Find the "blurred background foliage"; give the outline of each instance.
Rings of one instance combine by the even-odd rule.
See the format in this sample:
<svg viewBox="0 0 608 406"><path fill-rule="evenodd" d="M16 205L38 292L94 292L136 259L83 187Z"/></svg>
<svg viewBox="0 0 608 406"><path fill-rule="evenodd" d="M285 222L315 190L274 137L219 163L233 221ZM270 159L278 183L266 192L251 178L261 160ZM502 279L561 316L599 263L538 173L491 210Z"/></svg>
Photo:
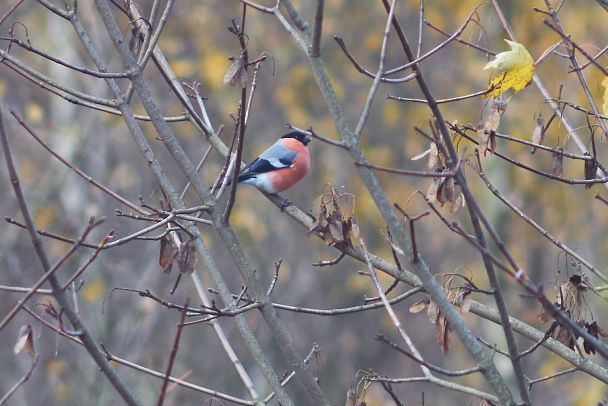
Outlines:
<svg viewBox="0 0 608 406"><path fill-rule="evenodd" d="M168 295L177 276L164 276L158 265L158 243L134 242L103 253L84 275L79 295L82 314L96 336L115 354L152 369L164 371L180 314L130 293L107 290L118 287L147 289L177 304L195 292L185 279L173 296ZM316 238L306 239L306 231L264 199L253 187L242 186L231 222L261 280L270 283L276 261L283 260L273 301L296 306L330 309L360 304L365 296L375 296L370 278L357 274L366 267L348 258L331 267L314 267L311 263L336 257L338 253ZM0 94L3 106L18 110L51 147L88 174L134 203L139 197L156 206L162 195L120 118L77 106L45 91L0 64ZM284 132L287 122L337 140L337 133L301 50L272 16L248 9L245 29L250 59L266 53L269 57L262 65L245 142L245 161L255 157ZM159 45L175 71L185 81L199 81L214 128L225 125L222 137L229 144L241 90L221 84L224 73L241 48L227 28L233 19L240 21L243 6L237 1L180 0L176 3ZM371 370L394 377L418 376L420 367L374 340L378 332L396 339L392 323L382 310L333 318L281 312L303 354L316 342L322 350L320 359L312 359L311 366L332 403L343 404L347 388L357 385L359 370ZM107 216L107 222L89 238L96 242L111 228L119 238L143 226L113 213L124 208L51 157L12 118L6 117L22 181L39 228L75 238L82 231L89 216ZM498 189L532 218L603 271L606 263L606 206L593 198L594 193L606 195L604 187L571 186L531 174L490 155L482 159L486 174ZM360 117L372 80L356 71L332 37L340 36L359 63L373 73L377 68L386 16L381 3L367 0L327 0L321 54L352 129ZM11 400L12 404L51 405L109 404L118 398L82 350L46 329L35 327L43 365ZM371 163L403 169L427 170L425 158L414 162L412 158L430 147L428 141L414 131L414 125L429 131L429 111L425 105L384 99L385 95L419 98L420 93L414 81L395 85L381 84L361 143ZM341 150L314 140L310 145L313 165L308 176L284 195L313 215L328 185L351 195L344 209L358 217L366 244L375 254L391 260L391 250L380 232L386 225L357 177L349 157ZM550 293L576 270L558 249L496 200L471 170L466 173L484 210L520 264ZM238 396L247 396L208 325L196 325L185 330L173 375L187 374L188 381ZM16 36L41 50L83 67L93 68L69 25L32 0L26 0L1 27L1 35L6 37L13 21ZM421 64L437 99L450 98L479 91L487 85L491 75L482 69L491 56L455 41ZM420 250L435 273L459 272L473 278L480 288L489 288L475 250L448 230L436 216L429 216L415 224ZM24 230L1 222L0 260L3 285L30 286L41 271ZM545 6L541 1L512 0L501 4L518 39L537 60L559 37L541 21L545 16L532 8ZM434 328L422 314L409 314L408 307L422 298L420 294L394 307L427 361L461 370L473 366L456 338L447 358L436 345ZM576 373L533 386L534 404L590 405L608 395L604 384ZM593 1L565 2L559 14L567 32L592 55L602 48L608 14ZM533 84L512 99L498 131L529 141L538 117L550 118L551 110ZM537 73L556 99L563 83L562 99L588 109L588 103L567 59L552 54L537 67ZM41 72L76 89L102 97L110 97L103 80L87 77L14 47L10 53ZM505 32L490 3L482 3L461 38L498 53L507 49ZM427 191L430 179L378 173L389 198L415 216L428 208L416 190ZM0 334L0 390L4 394L29 364L23 355L15 356L10 349L20 325L34 322L25 312ZM450 34L460 27L478 2L427 0L425 19ZM435 404L471 404L472 398L421 384L405 384L394 389L409 404ZM79 16L112 71L122 68L91 3L80 1ZM447 120L461 124L479 123L486 100L474 98L441 105ZM541 309L534 301L522 298L511 280L502 280L512 315L543 330L536 319ZM151 62L145 70L148 83L165 115L180 115L183 109ZM551 155L499 139L498 151L528 165L551 172ZM531 380L567 368L568 364L541 348L522 360ZM147 405L155 401L162 381L119 366L119 370ZM190 123L171 124L192 160L198 162L209 145ZM418 41L419 1L400 1L396 11L412 45ZM212 232L203 229L205 240L215 252L232 290L238 294L242 282ZM251 313L248 320L280 374L287 367L257 314ZM186 183L149 124L143 124L155 152L181 188ZM258 385L265 387L230 320L220 321ZM21 219L3 164L0 199L3 215ZM468 315L470 327L491 342L504 347L501 328ZM544 144L578 153L557 119L549 129ZM169 392L166 404L201 404L207 397L179 387ZM590 139L586 115L566 107L565 111L587 143ZM200 175L211 185L224 163L214 152ZM602 74L591 66L583 71L596 100L600 100ZM407 62L394 35L389 41L388 68ZM82 248L59 272L65 278L86 261L90 253ZM446 40L445 36L425 26L422 53ZM374 384L366 392L367 405L393 404ZM56 260L69 248L66 244L45 238L45 245ZM583 163L563 162L567 178L583 178ZM20 298L19 294L0 292L3 314ZM600 303L590 300L589 305L599 325L608 327ZM315 2L299 0L295 5L310 22ZM440 210L447 218L467 225L465 209L451 215L447 207ZM511 365L504 357L494 357L501 372L509 377ZM487 389L479 376L469 376L459 382ZM300 404L308 403L296 383L288 387ZM606 152L606 140L597 133L599 157ZM39 304L53 299L38 297L29 304L42 314ZM152 1L139 1L142 14L147 15ZM458 144L471 154L475 145L463 140ZM474 299L492 305L492 299L476 293ZM126 34L130 27L123 16L117 18ZM0 6L2 16L15 1ZM134 111L145 113L135 98ZM520 339L522 350L533 343ZM185 199L197 206L194 194Z"/></svg>

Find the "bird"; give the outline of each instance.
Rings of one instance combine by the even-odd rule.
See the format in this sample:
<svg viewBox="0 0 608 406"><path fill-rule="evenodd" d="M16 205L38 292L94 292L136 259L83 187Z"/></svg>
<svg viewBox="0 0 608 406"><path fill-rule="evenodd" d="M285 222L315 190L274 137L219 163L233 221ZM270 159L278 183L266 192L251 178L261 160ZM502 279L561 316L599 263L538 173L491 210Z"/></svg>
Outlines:
<svg viewBox="0 0 608 406"><path fill-rule="evenodd" d="M258 157L244 167L239 173L237 181L241 183L252 184L264 192L277 195L291 187L300 180L308 173L310 166L310 157L307 144L312 140L307 136L298 132L291 132L284 135ZM279 196L283 207L291 205L289 201ZM231 182L231 178L226 182L228 186Z"/></svg>

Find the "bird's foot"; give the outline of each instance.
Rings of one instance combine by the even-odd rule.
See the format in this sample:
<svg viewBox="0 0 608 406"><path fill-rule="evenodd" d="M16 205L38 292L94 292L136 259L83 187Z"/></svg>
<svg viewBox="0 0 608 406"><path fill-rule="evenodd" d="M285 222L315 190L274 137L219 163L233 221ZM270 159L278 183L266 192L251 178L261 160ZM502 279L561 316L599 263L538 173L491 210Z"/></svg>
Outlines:
<svg viewBox="0 0 608 406"><path fill-rule="evenodd" d="M277 195L281 202L281 212L284 212L285 208L289 206L293 205L293 203L279 195Z"/></svg>

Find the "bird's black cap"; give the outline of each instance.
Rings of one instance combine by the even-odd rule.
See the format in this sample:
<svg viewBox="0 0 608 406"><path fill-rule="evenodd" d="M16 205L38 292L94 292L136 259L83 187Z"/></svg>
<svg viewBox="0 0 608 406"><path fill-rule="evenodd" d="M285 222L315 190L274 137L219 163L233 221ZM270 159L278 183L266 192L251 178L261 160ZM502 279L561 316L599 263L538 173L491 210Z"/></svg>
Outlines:
<svg viewBox="0 0 608 406"><path fill-rule="evenodd" d="M312 139L305 135L298 132L291 132L289 133L284 135L280 138L292 138L296 139L301 142L306 146L311 140Z"/></svg>

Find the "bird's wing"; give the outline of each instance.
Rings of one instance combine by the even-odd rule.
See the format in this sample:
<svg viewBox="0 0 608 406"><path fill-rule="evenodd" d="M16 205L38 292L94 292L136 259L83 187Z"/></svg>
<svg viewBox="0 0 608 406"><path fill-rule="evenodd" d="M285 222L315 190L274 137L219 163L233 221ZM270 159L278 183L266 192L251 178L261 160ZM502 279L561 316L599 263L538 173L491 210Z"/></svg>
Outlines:
<svg viewBox="0 0 608 406"><path fill-rule="evenodd" d="M244 181L256 175L273 171L279 169L289 167L292 165L293 161L297 154L297 152L284 147L281 142L277 142L264 152L257 158L240 171L239 181Z"/></svg>
<svg viewBox="0 0 608 406"><path fill-rule="evenodd" d="M259 159L268 161L275 169L278 169L288 167L292 165L293 161L297 154L297 152L288 148L283 145L282 140L279 140L269 148L260 155Z"/></svg>

